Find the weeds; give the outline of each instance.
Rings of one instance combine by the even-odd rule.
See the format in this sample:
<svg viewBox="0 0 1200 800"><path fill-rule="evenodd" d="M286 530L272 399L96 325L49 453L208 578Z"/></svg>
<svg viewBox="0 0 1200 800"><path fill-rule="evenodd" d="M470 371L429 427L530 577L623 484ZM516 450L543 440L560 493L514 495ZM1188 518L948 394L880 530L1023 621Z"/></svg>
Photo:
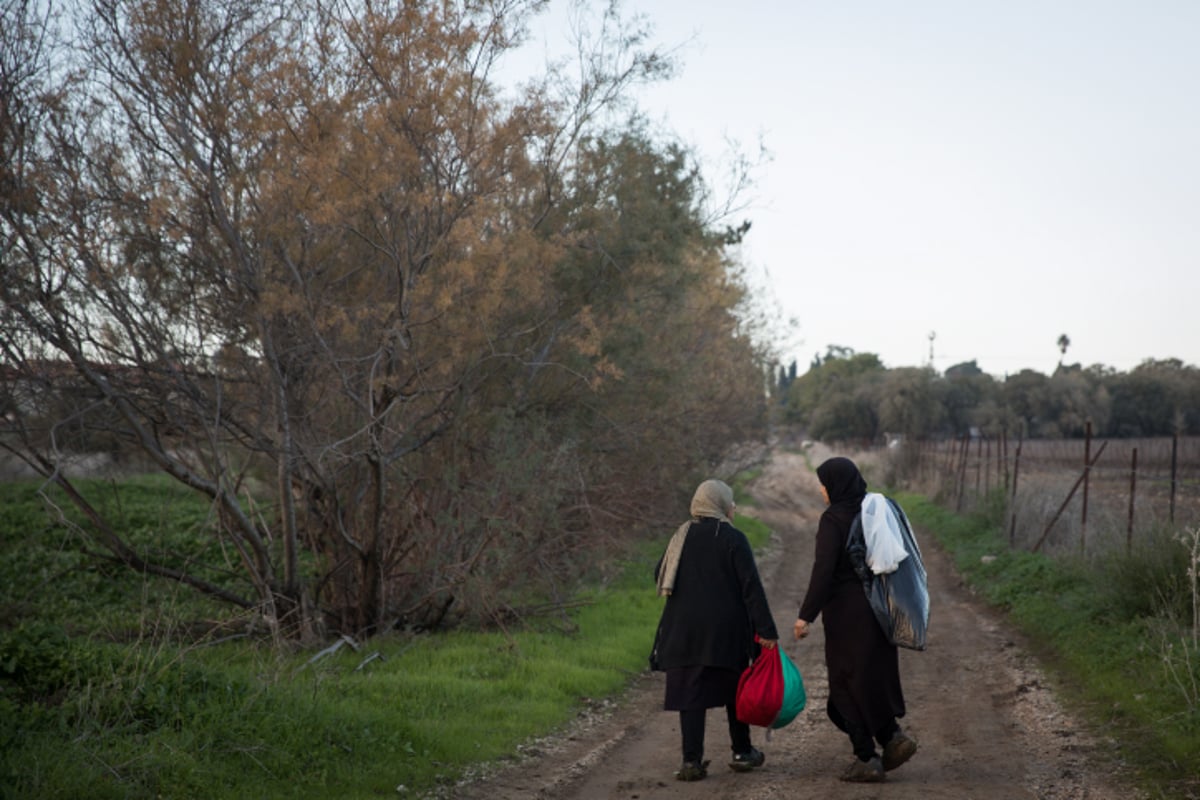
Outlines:
<svg viewBox="0 0 1200 800"><path fill-rule="evenodd" d="M1186 549L1188 558L1186 572L1189 582L1191 609L1190 634L1179 635L1177 625L1164 625L1161 648L1162 663L1169 681L1176 689L1183 703L1182 714L1192 716L1196 725L1200 728L1200 526L1186 529L1175 537Z"/></svg>
<svg viewBox="0 0 1200 800"><path fill-rule="evenodd" d="M956 515L918 496L900 497L914 524L933 534L952 555L961 574L978 593L1010 615L1010 619L1036 643L1047 665L1079 712L1118 739L1125 760L1137 766L1153 797L1194 797L1200 788L1196 777L1200 772L1200 651L1195 647L1197 534L1190 530L1184 542L1191 550L1190 572L1185 566L1177 543L1163 530L1156 542L1146 541L1128 557L1106 559L1058 558L1008 548L1007 530L996 525L995 514ZM1184 587L1179 577L1186 573L1193 588L1187 606L1192 615L1192 631L1181 637L1180 610Z"/></svg>
<svg viewBox="0 0 1200 800"><path fill-rule="evenodd" d="M1200 710L1200 660L1196 646L1185 637L1178 637L1171 634L1164 634L1161 649L1162 662L1169 682L1176 689L1183 705L1180 711L1181 716L1196 715ZM1200 725L1200 718L1195 721Z"/></svg>
<svg viewBox="0 0 1200 800"><path fill-rule="evenodd" d="M1178 545L1178 535L1165 526L1146 531L1128 553L1110 550L1089 562L1096 579L1097 597L1103 611L1126 617L1181 619L1191 613L1192 602L1187 583L1188 564L1185 553Z"/></svg>
<svg viewBox="0 0 1200 800"><path fill-rule="evenodd" d="M1190 583L1190 590L1192 614L1192 643L1193 647L1200 645L1200 526L1186 529L1178 538L1188 551L1188 562L1187 573Z"/></svg>

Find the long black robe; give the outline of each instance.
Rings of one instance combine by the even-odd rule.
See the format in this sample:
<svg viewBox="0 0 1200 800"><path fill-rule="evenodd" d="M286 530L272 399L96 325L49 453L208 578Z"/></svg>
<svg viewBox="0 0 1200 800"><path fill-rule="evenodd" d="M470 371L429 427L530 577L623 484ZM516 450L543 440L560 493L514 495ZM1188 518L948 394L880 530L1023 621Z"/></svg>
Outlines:
<svg viewBox="0 0 1200 800"><path fill-rule="evenodd" d="M831 504L821 516L818 526L815 557L808 588L798 616L810 623L822 615L825 638L825 654L830 690L829 703L845 720L870 735L887 728L893 720L904 716L906 709L900 680L898 648L889 642L875 618L862 586L846 553L846 544L852 522L860 510L866 487L856 467L846 459L836 459L832 470L817 471L830 494Z"/></svg>

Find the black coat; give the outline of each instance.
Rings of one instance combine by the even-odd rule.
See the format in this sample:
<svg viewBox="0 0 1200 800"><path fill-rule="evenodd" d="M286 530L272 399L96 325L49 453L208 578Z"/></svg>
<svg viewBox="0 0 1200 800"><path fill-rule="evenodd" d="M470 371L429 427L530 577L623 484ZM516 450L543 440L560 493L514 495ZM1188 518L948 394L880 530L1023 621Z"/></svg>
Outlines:
<svg viewBox="0 0 1200 800"><path fill-rule="evenodd" d="M653 668L665 670L693 666L717 667L739 671L745 668L757 652L754 635L767 639L777 639L778 635L750 546L744 534L728 523L711 518L704 518L692 524L682 549L673 591L667 598L661 618L652 659ZM663 564L660 559L655 575Z"/></svg>
<svg viewBox="0 0 1200 800"><path fill-rule="evenodd" d="M889 642L877 620L847 553L847 538L857 510L854 503L831 505L819 520L814 563L808 588L798 616L811 623L820 614L823 620L825 639L825 653L830 689L829 703L847 720L874 733L905 714L905 703L900 681L898 648Z"/></svg>

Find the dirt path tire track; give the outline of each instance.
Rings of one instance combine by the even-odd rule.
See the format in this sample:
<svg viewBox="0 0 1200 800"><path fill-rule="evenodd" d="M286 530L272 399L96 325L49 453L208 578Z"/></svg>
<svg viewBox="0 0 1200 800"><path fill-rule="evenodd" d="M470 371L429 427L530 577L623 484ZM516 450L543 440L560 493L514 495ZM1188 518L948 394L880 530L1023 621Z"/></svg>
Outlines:
<svg viewBox="0 0 1200 800"><path fill-rule="evenodd" d="M708 716L705 756L713 761L706 781L679 783L672 776L680 761L677 714L661 711L662 674L642 674L620 699L585 714L569 730L529 746L518 763L436 796L470 800L634 800L816 798L887 798L891 800L1124 800L1138 796L1109 765L1110 743L1090 737L1060 708L1039 669L997 617L974 601L930 536L917 531L929 573L932 612L927 651L901 651L901 668L908 709L903 725L921 744L917 755L882 784L862 785L840 783L838 776L851 757L848 741L828 720L824 710L827 694L821 625L803 642L792 642L790 632L809 575L816 522L822 507L812 466L827 454L818 446L808 456L776 450L750 489L757 505L750 512L773 528L772 540L758 560L783 644L804 675L809 705L792 724L766 738L761 728L751 730L756 745L767 754L765 767L745 775L726 769L729 750L723 711L713 709Z"/></svg>

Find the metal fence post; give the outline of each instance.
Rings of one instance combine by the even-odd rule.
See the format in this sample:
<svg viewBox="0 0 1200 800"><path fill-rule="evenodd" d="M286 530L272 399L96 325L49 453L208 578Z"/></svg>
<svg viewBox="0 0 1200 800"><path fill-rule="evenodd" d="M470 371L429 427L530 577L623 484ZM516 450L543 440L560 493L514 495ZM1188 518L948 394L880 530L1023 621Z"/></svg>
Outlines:
<svg viewBox="0 0 1200 800"><path fill-rule="evenodd" d="M1178 443L1178 435L1177 433L1172 436L1171 467L1170 492L1170 522L1174 525L1177 487L1178 478L1177 465Z"/></svg>
<svg viewBox="0 0 1200 800"><path fill-rule="evenodd" d="M1023 436L1019 436L1014 458L1012 477L1010 504L1011 517L1010 526L1010 548L1015 545L1016 506L1017 488L1020 460L1023 441Z"/></svg>
<svg viewBox="0 0 1200 800"><path fill-rule="evenodd" d="M1127 554L1131 554L1134 522L1136 488L1137 466L1138 449L1134 446L1132 453L1130 480L1130 494L1128 514L1127 535Z"/></svg>
<svg viewBox="0 0 1200 800"><path fill-rule="evenodd" d="M1088 420L1085 427L1085 442L1083 486L1080 543L1080 553L1084 554L1086 550L1090 472L1090 456L1092 433L1092 422Z"/></svg>

